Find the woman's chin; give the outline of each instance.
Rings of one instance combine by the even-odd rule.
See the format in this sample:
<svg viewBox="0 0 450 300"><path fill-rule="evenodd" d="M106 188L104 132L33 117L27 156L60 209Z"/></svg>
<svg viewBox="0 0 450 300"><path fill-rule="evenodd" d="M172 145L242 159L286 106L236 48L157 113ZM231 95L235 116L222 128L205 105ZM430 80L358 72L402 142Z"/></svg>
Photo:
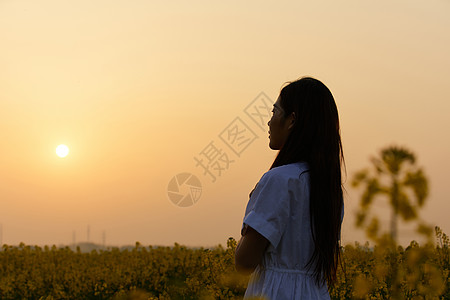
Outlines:
<svg viewBox="0 0 450 300"><path fill-rule="evenodd" d="M269 143L269 148L272 150L279 150L279 148L274 145L270 142Z"/></svg>

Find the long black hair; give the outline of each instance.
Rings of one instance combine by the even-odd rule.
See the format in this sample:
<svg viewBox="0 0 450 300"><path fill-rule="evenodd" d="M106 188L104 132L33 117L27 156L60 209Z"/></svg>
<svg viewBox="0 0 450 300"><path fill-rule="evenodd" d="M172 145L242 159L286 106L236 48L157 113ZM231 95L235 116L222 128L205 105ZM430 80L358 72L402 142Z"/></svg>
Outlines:
<svg viewBox="0 0 450 300"><path fill-rule="evenodd" d="M340 255L340 244L341 216L343 204L343 192L341 174L341 163L343 163L343 153L340 135L339 119L337 107L331 92L321 81L310 77L304 77L283 87L280 93L280 104L285 113L284 118L295 112L294 125L285 143L276 157L270 169L283 165L303 161L309 163L310 185L310 212L311 230L315 248L308 265L313 267L314 276L318 284L328 282L331 286L335 281L338 262Z"/></svg>

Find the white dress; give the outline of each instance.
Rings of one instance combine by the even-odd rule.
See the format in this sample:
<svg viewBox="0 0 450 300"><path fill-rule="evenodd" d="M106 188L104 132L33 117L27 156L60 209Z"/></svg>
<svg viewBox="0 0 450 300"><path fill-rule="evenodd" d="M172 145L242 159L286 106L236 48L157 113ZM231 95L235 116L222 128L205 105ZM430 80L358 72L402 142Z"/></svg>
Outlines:
<svg viewBox="0 0 450 300"><path fill-rule="evenodd" d="M312 274L313 267L308 271L305 267L313 253L314 247L310 227L309 195L310 191L308 163L300 162L274 168L265 173L258 183L249 200L243 221L242 230L248 225L265 237L270 243L263 257L262 262L251 275L244 299L255 297L274 300L293 299L330 299L326 284L321 286L317 285Z"/></svg>

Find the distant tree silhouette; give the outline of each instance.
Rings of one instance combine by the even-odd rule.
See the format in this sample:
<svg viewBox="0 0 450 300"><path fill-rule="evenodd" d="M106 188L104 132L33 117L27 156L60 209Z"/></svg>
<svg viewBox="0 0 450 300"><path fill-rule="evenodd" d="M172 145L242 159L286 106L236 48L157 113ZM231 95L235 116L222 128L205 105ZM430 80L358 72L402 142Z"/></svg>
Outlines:
<svg viewBox="0 0 450 300"><path fill-rule="evenodd" d="M375 196L383 195L388 197L391 208L390 235L393 241L397 242L397 237L398 215L405 221L410 221L418 218L418 209L423 206L428 195L428 181L421 168L416 167L416 159L414 154L406 148L394 146L390 146L381 150L379 157L375 157L371 159L372 169L364 169L356 173L353 178L352 185L355 187L363 186L364 190L360 202L360 208L357 213L356 226L361 227L367 225L366 232L369 238L376 239L379 229L379 222L376 216L373 216L369 224L366 219ZM419 221L418 232L427 235L432 234L432 229Z"/></svg>

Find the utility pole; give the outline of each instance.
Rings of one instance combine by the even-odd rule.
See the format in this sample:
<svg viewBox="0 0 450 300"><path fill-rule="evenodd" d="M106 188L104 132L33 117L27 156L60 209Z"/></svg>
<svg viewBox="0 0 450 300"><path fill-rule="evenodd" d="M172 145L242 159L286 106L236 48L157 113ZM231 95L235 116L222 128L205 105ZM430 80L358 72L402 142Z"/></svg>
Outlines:
<svg viewBox="0 0 450 300"><path fill-rule="evenodd" d="M77 249L76 248L76 232L77 231L73 230L72 237L73 250Z"/></svg>

